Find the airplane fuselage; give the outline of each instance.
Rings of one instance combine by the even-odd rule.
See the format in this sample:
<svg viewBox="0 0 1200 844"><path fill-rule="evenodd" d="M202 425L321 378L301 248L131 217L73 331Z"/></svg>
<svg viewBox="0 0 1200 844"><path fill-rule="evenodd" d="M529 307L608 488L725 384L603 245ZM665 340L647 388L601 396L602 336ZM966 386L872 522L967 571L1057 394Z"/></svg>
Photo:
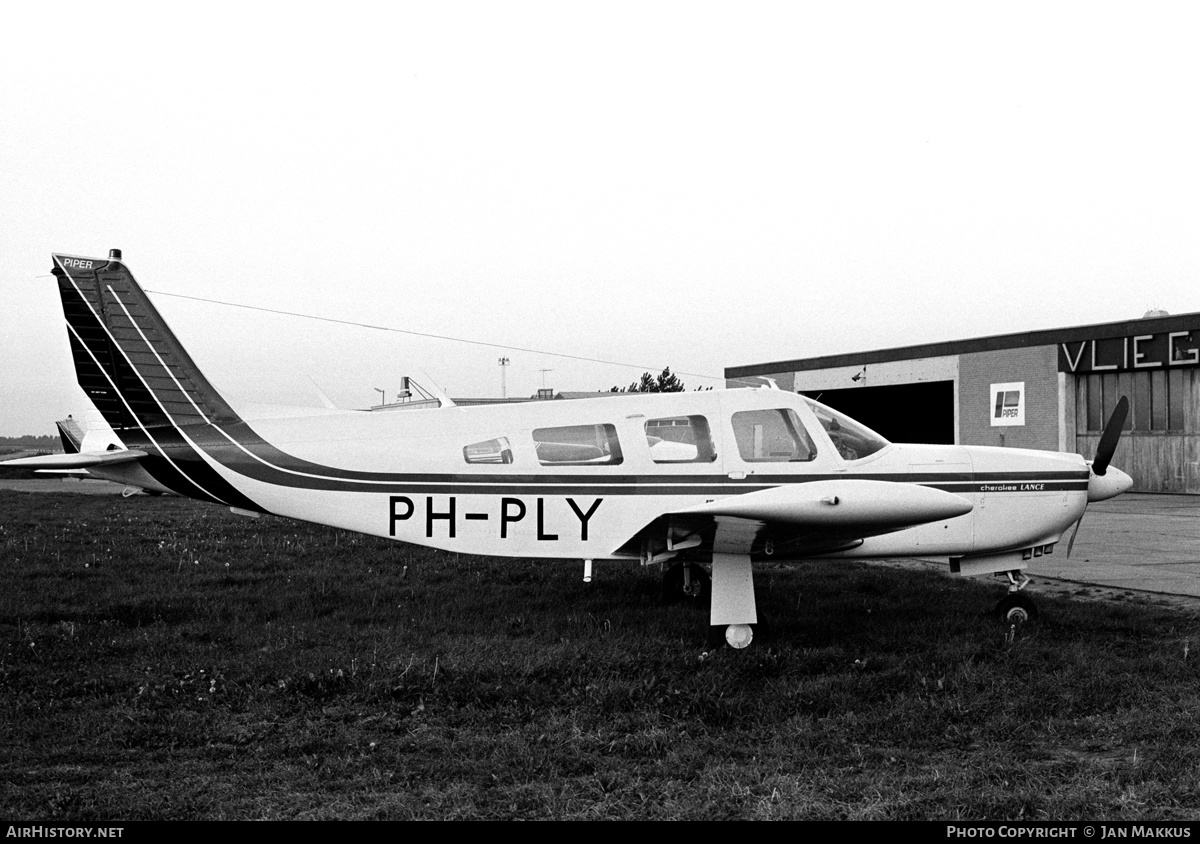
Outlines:
<svg viewBox="0 0 1200 844"><path fill-rule="evenodd" d="M824 549L819 556L960 556L1051 545L1080 517L1087 502L1088 467L1079 455L980 447L887 444L862 458L846 459L805 398L782 391L743 389L388 412L319 412L306 416L187 427L127 444L162 455L142 463L157 479L187 495L195 489L178 489L183 479L217 502L464 553L527 557L597 559L643 555L628 544L631 526L733 496L787 486L851 479L927 487L955 494L972 505L969 513L868 537L852 547ZM806 452L772 454L770 442L751 443L755 432L734 430L734 416L783 412L792 411L812 445ZM699 449L661 439L673 429L705 432L710 443ZM812 556L812 552L784 545L777 558ZM236 501L224 491L230 487L245 497Z"/></svg>

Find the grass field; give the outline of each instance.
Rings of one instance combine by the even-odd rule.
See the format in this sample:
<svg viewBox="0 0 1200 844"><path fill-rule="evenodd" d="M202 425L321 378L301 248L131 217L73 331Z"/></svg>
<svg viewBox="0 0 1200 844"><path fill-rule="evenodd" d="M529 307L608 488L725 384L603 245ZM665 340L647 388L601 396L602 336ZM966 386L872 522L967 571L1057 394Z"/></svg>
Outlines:
<svg viewBox="0 0 1200 844"><path fill-rule="evenodd" d="M311 818L940 819L1194 819L1200 817L1200 630L1195 613L1130 599L1040 598L1041 619L1014 636L985 616L1004 591L996 582L957 580L934 571L814 562L758 571L761 628L750 650L702 653L707 617L700 609L659 604L659 569L598 562L596 583L583 584L579 562L539 563L452 555L272 518L254 521L180 499L0 493L0 817L46 820Z"/></svg>

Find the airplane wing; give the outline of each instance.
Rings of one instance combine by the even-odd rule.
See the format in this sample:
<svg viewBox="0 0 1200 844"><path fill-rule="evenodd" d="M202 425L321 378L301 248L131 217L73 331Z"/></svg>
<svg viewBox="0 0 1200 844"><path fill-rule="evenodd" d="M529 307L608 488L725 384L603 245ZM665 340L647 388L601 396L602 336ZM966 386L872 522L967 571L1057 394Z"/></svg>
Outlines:
<svg viewBox="0 0 1200 844"><path fill-rule="evenodd" d="M673 558L681 551L692 548L712 548L718 524L723 528L722 550L739 553L776 555L780 559L807 557L855 547L866 538L963 515L973 510L973 504L961 496L935 488L911 483L856 479L835 479L785 485L732 496L664 514L631 537L617 552L621 556L641 556L648 562Z"/></svg>

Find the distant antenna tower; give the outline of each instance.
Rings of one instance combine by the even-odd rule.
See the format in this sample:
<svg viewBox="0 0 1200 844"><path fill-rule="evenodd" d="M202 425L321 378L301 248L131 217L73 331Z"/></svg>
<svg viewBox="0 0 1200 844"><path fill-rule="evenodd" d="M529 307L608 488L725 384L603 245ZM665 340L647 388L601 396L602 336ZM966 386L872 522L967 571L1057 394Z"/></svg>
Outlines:
<svg viewBox="0 0 1200 844"><path fill-rule="evenodd" d="M501 357L498 362L500 367L502 394L502 398L507 398L506 389L506 368L510 362L509 358L505 357Z"/></svg>
<svg viewBox="0 0 1200 844"><path fill-rule="evenodd" d="M539 370L542 376L542 388L545 389L546 387L546 372L554 371L553 368L544 368Z"/></svg>

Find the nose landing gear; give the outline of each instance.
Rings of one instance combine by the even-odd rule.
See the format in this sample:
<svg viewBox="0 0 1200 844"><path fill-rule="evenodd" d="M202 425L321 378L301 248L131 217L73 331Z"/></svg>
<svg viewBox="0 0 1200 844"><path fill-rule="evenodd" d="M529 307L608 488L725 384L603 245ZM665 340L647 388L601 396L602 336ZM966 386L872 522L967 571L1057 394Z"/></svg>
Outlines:
<svg viewBox="0 0 1200 844"><path fill-rule="evenodd" d="M1037 608L1032 599L1021 593L1013 593L1000 600L993 611L995 618L1003 624L1020 625L1035 620L1038 614Z"/></svg>
<svg viewBox="0 0 1200 844"><path fill-rule="evenodd" d="M1038 613L1036 606L1032 599L1021 592L1031 581L1020 570L1006 572L1009 583L1009 592L1006 597L999 601L993 611L995 618L1002 623L1014 626L1018 626L1036 620Z"/></svg>
<svg viewBox="0 0 1200 844"><path fill-rule="evenodd" d="M1038 613L1036 606L1031 598L1025 595L1022 590L1030 583L1030 579L1020 570L1010 570L1005 573L1009 582L1008 594L994 607L993 614L998 621L1011 627L1011 632L1015 632L1015 628L1037 619Z"/></svg>

